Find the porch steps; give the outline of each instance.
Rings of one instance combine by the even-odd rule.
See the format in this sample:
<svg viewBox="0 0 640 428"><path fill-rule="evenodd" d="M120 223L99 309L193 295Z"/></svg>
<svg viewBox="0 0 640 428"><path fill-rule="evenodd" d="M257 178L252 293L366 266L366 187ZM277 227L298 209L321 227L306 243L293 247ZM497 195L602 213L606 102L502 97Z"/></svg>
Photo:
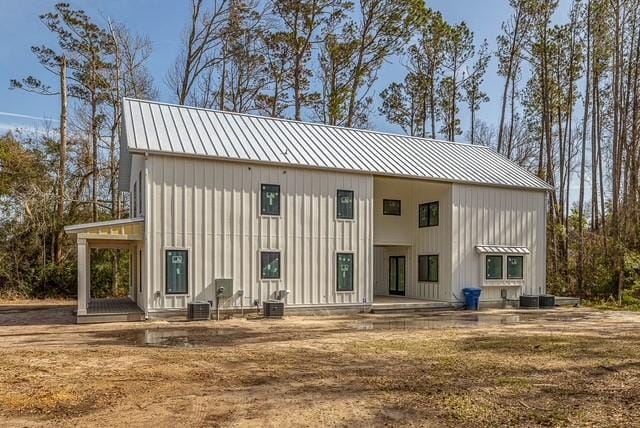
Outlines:
<svg viewBox="0 0 640 428"><path fill-rule="evenodd" d="M448 310L455 308L452 304L446 302L426 301L414 300L410 302L405 300L397 302L373 302L371 306L371 313L409 313L433 311Z"/></svg>

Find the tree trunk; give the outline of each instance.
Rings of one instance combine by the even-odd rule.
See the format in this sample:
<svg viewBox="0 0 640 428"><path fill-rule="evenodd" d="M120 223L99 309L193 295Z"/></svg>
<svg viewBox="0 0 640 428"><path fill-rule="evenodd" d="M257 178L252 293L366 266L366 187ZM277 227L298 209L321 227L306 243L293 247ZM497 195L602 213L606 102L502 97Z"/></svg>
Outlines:
<svg viewBox="0 0 640 428"><path fill-rule="evenodd" d="M67 98L67 64L66 59L63 55L60 62L60 99L61 103L60 120L60 138L58 181L57 210L57 235L55 240L54 259L54 263L59 263L61 258L62 252L63 227L64 223L64 199L66 175L67 145L67 107L68 103Z"/></svg>

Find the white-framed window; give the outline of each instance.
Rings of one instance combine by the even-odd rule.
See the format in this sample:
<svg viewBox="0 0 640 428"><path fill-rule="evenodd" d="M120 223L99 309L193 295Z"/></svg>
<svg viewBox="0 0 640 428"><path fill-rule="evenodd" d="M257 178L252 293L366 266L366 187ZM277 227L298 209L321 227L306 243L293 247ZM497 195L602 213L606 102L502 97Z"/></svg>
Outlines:
<svg viewBox="0 0 640 428"><path fill-rule="evenodd" d="M281 208L280 202L281 194L280 185L274 184L261 184L261 215L266 216L280 216Z"/></svg>
<svg viewBox="0 0 640 428"><path fill-rule="evenodd" d="M189 251L185 248L167 248L165 251L165 293L168 295L189 295Z"/></svg>
<svg viewBox="0 0 640 428"><path fill-rule="evenodd" d="M481 263L483 284L486 286L522 286L525 280L526 271L525 266L527 256L518 254L483 254Z"/></svg>
<svg viewBox="0 0 640 428"><path fill-rule="evenodd" d="M354 191L349 190L337 189L336 206L336 218L343 220L354 220Z"/></svg>
<svg viewBox="0 0 640 428"><path fill-rule="evenodd" d="M265 250L260 252L260 278L266 280L281 279L281 252L273 250Z"/></svg>
<svg viewBox="0 0 640 428"><path fill-rule="evenodd" d="M354 291L354 253L350 252L336 252L336 291L341 292L349 292Z"/></svg>

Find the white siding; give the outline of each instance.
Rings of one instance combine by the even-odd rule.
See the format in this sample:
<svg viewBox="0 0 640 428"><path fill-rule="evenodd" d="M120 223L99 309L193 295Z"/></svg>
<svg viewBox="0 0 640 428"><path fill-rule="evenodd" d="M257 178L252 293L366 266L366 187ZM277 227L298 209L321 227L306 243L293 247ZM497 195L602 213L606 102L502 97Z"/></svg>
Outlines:
<svg viewBox="0 0 640 428"><path fill-rule="evenodd" d="M453 227L452 231L453 253L453 300L462 299L462 287L483 286L481 300L500 300L500 289L506 288L511 299L523 294L538 294L546 291L546 233L545 192L453 184ZM530 250L531 254L524 256L524 278L520 286L514 286L507 281L502 284L495 282L489 287L486 283L483 276L484 256L476 252L475 245L491 245L524 246Z"/></svg>
<svg viewBox="0 0 640 428"><path fill-rule="evenodd" d="M257 165L192 158L151 155L148 159L146 235L148 269L149 309L154 310L183 309L190 300L214 300L214 280L218 278L233 278L234 292L244 290L244 306L251 305L254 299L263 300L271 298L277 290L286 289L290 291L286 302L291 305L332 304L354 304L372 300L372 241L373 229L372 206L373 179L366 175ZM165 296L164 269L164 249L169 247L189 249L189 280L190 294L186 296ZM336 292L335 252L354 252L354 292ZM260 217L260 187L263 183L281 185L281 217ZM281 252L281 280L260 280L259 254L261 250L277 250ZM336 220L336 189L353 190L355 199L355 220ZM237 296L232 303L237 306L242 303Z"/></svg>
<svg viewBox="0 0 640 428"><path fill-rule="evenodd" d="M451 195L452 185L427 181L374 177L374 245L376 245L374 264L376 294L388 295L388 257L394 255L403 255L407 258L406 273L406 296L434 300L450 300L452 266L451 261ZM418 255L439 255L439 283L418 282ZM418 228L418 206L423 203L439 201L439 226ZM401 216L383 215L383 199L401 199Z"/></svg>

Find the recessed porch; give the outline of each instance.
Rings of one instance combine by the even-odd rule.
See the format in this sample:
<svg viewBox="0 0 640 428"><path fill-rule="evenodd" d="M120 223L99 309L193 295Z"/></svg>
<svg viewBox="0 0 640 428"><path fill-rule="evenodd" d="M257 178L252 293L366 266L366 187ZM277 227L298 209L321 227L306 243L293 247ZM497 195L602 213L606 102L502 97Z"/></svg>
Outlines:
<svg viewBox="0 0 640 428"><path fill-rule="evenodd" d="M145 314L138 304L141 287L142 252L144 233L144 218L132 218L67 226L64 231L76 240L78 260L78 306L76 314L78 323L91 323L125 321L139 321L145 319ZM91 297L91 251L94 249L128 250L130 255L129 288L129 296L97 299Z"/></svg>

